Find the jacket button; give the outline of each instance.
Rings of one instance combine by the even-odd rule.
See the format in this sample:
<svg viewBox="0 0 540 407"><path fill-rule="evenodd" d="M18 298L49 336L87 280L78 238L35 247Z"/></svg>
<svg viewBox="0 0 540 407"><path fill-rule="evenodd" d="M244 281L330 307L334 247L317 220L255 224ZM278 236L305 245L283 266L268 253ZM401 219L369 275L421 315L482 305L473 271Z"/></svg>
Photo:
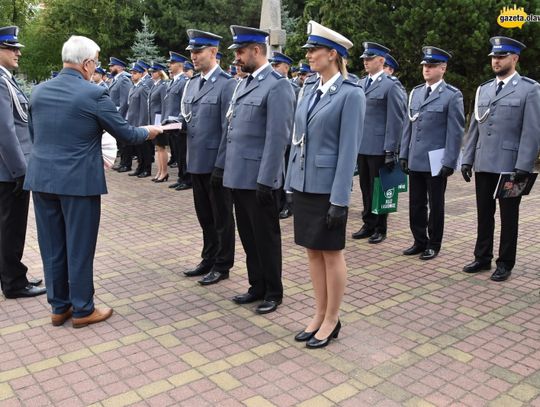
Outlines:
<svg viewBox="0 0 540 407"><path fill-rule="evenodd" d="M487 135L490 136L491 134L491 132L488 132Z"/></svg>

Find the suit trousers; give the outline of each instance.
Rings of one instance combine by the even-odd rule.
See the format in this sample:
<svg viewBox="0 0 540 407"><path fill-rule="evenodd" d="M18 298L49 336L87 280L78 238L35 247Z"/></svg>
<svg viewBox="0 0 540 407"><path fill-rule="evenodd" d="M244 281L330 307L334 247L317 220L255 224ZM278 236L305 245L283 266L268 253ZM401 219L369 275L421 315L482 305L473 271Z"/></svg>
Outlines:
<svg viewBox="0 0 540 407"><path fill-rule="evenodd" d="M475 172L475 179L477 210L477 239L474 254L476 260L482 263L487 263L491 261L493 257L493 245L495 222L494 217L496 209L496 202L493 198L493 194L497 185L500 174L495 173ZM516 258L518 232L519 214L519 208L521 197L509 198L499 199L499 204L501 224L501 231L499 247L499 256L495 263L501 265L510 270L514 267Z"/></svg>
<svg viewBox="0 0 540 407"><path fill-rule="evenodd" d="M192 174L194 204L198 220L203 232L203 247L201 255L204 264L209 265L213 265L214 270L219 272L228 273L234 263L235 239L235 230L234 219L232 209L232 197L230 189L221 186L217 187L211 186L210 179L211 174Z"/></svg>
<svg viewBox="0 0 540 407"><path fill-rule="evenodd" d="M410 202L409 209L410 227L416 245L422 247L439 251L440 249L443 236L444 226L445 192L447 184L447 178L440 176L433 177L430 172L424 172L410 171L409 178L409 198ZM429 216L428 213L428 205L429 207Z"/></svg>
<svg viewBox="0 0 540 407"><path fill-rule="evenodd" d="M64 313L73 305L73 316L77 318L85 317L94 311L94 305L93 264L100 219L101 196L72 196L33 192L33 197L39 245L43 263L48 300L54 314Z"/></svg>
<svg viewBox="0 0 540 407"><path fill-rule="evenodd" d="M264 206L258 204L256 198L256 190L246 190L234 189L232 192L238 231L245 253L250 287L248 291L253 295L268 300L281 300L283 296L283 288L281 279L282 270L281 234L279 220L279 192L275 190L272 204Z"/></svg>
<svg viewBox="0 0 540 407"><path fill-rule="evenodd" d="M28 283L26 275L28 269L22 262L26 234L30 192L24 190L19 196L15 196L12 192L16 184L13 182L0 182L0 284L3 292L6 293L26 287Z"/></svg>
<svg viewBox="0 0 540 407"><path fill-rule="evenodd" d="M374 184L375 177L379 177L379 170L384 164L384 155L379 156L358 154L357 163L359 175L360 186L362 195L363 205L362 217L364 224L371 230L385 234L387 233L387 214L377 215L372 213L372 204Z"/></svg>

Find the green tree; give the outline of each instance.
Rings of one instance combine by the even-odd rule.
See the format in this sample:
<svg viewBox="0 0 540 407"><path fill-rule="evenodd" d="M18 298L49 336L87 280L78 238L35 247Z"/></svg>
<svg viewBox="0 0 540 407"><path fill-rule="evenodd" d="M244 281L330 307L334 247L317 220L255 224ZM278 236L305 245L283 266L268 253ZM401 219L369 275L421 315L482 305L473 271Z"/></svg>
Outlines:
<svg viewBox="0 0 540 407"><path fill-rule="evenodd" d="M32 17L35 13L38 2L37 0L0 0L0 26L16 25L23 29L28 19Z"/></svg>
<svg viewBox="0 0 540 407"><path fill-rule="evenodd" d="M160 50L156 45L154 40L155 32L149 30L149 19L145 14L141 20L142 28L141 30L137 30L135 34L135 41L131 47L132 56L131 61L134 62L139 59L141 59L150 63L155 62L162 63L164 60L160 54Z"/></svg>

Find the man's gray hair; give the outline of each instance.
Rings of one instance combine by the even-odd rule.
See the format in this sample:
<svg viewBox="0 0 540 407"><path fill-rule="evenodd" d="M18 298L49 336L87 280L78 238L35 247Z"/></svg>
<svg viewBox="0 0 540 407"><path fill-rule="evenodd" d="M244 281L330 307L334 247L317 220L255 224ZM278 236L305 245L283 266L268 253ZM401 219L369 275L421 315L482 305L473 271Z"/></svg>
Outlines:
<svg viewBox="0 0 540 407"><path fill-rule="evenodd" d="M100 51L100 47L92 40L83 36L72 36L63 44L62 53L62 61L65 63L82 64L86 60L96 58L96 54Z"/></svg>

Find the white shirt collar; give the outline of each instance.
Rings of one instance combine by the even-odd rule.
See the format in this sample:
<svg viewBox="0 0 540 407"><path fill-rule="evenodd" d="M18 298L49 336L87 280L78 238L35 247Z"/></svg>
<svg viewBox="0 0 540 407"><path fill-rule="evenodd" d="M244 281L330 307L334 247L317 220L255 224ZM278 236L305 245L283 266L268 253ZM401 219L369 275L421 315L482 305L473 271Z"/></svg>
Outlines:
<svg viewBox="0 0 540 407"><path fill-rule="evenodd" d="M266 63L254 72L251 75L255 78L265 69L269 66L271 65L269 64L271 63L267 62Z"/></svg>
<svg viewBox="0 0 540 407"><path fill-rule="evenodd" d="M220 65L216 64L205 76L201 75L201 77L208 81L214 73L218 67Z"/></svg>
<svg viewBox="0 0 540 407"><path fill-rule="evenodd" d="M173 76L173 81L175 81L179 79L183 76L183 72L182 72L178 73L179 74Z"/></svg>
<svg viewBox="0 0 540 407"><path fill-rule="evenodd" d="M327 93L327 92L330 88L337 80L341 75L340 71L339 73L338 71L333 77L329 79L326 83L322 84L320 80L318 88L317 90L321 90L322 94L321 97Z"/></svg>
<svg viewBox="0 0 540 407"><path fill-rule="evenodd" d="M508 84L517 73L517 71L515 71L512 75L502 80L503 84L504 82L503 88ZM496 83L497 87L498 85L501 80L497 78L496 79Z"/></svg>
<svg viewBox="0 0 540 407"><path fill-rule="evenodd" d="M1 69L9 76L7 77L11 79L12 77L12 76L11 72L4 67L5 66L0 65L0 69Z"/></svg>
<svg viewBox="0 0 540 407"><path fill-rule="evenodd" d="M369 78L371 78L373 83L374 82L384 73L384 70L382 70L377 73L373 75L369 75Z"/></svg>
<svg viewBox="0 0 540 407"><path fill-rule="evenodd" d="M437 88L443 81L443 79L440 80L434 84L432 85L428 85L426 82L426 91L428 87L431 87L431 92L433 93Z"/></svg>

